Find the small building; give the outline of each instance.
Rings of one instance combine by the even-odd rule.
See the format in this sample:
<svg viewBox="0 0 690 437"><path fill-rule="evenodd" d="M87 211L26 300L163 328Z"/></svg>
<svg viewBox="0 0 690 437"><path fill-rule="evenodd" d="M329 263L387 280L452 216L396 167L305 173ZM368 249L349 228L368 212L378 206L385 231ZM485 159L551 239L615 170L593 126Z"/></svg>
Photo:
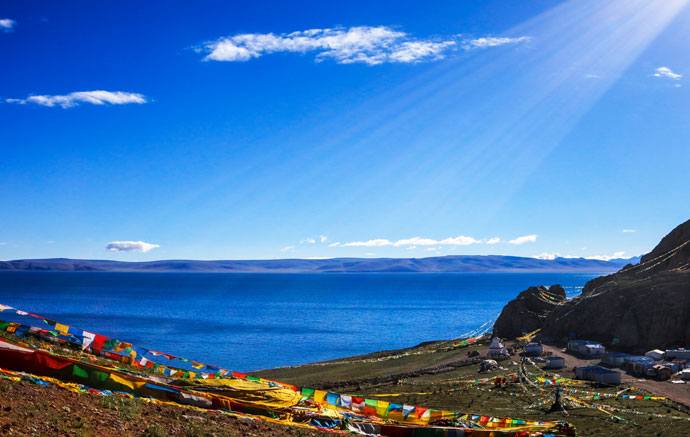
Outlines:
<svg viewBox="0 0 690 437"><path fill-rule="evenodd" d="M648 357L644 356L629 356L624 359L624 363L622 367L625 371L634 375L643 376L653 376L653 366L657 364L654 360Z"/></svg>
<svg viewBox="0 0 690 437"><path fill-rule="evenodd" d="M645 353L645 356L652 359L656 361L659 361L664 358L664 351L658 350L660 349L654 349L656 350L652 350Z"/></svg>
<svg viewBox="0 0 690 437"><path fill-rule="evenodd" d="M494 337L487 353L487 357L499 357L501 356L508 357L510 356L507 350L501 342L499 338Z"/></svg>
<svg viewBox="0 0 690 437"><path fill-rule="evenodd" d="M683 369L683 364L680 362L675 361L677 362L660 362L659 364L670 369L672 373L675 373Z"/></svg>
<svg viewBox="0 0 690 437"><path fill-rule="evenodd" d="M552 356L546 358L546 364L545 368L548 369L560 369L564 367L565 367L565 361L564 357L558 356Z"/></svg>
<svg viewBox="0 0 690 437"><path fill-rule="evenodd" d="M585 366L583 367L576 367L576 377L580 379L593 381L607 385L616 385L621 383L621 373L617 371L597 366Z"/></svg>
<svg viewBox="0 0 690 437"><path fill-rule="evenodd" d="M686 380L690 380L690 368L686 368L679 372L678 376L679 375L681 379Z"/></svg>
<svg viewBox="0 0 690 437"><path fill-rule="evenodd" d="M525 354L531 356L539 356L543 354L543 347L541 343L530 343L525 346Z"/></svg>
<svg viewBox="0 0 690 437"><path fill-rule="evenodd" d="M664 366L660 364L655 364L652 368L655 376L659 379L664 380L670 379L672 374L673 373L669 367Z"/></svg>
<svg viewBox="0 0 690 437"><path fill-rule="evenodd" d="M690 360L690 349L678 348L680 349L670 349L665 351L665 359L670 360L676 359L681 360Z"/></svg>
<svg viewBox="0 0 690 437"><path fill-rule="evenodd" d="M590 341L582 340L570 340L568 343L568 350L570 351L589 356L602 356L605 352L605 347L599 343Z"/></svg>
<svg viewBox="0 0 690 437"><path fill-rule="evenodd" d="M601 363L610 367L620 367L623 365L625 358L630 356L629 354L621 353L605 353L601 359Z"/></svg>

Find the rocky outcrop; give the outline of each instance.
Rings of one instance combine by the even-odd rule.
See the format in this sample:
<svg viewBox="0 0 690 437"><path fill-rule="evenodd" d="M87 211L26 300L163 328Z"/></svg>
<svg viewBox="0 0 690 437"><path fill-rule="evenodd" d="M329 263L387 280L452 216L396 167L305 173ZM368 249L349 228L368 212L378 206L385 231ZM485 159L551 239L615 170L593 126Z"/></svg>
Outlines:
<svg viewBox="0 0 690 437"><path fill-rule="evenodd" d="M543 337L547 339L561 339L573 334L578 338L600 341L607 345L614 344L631 352L648 350L652 348L690 347L690 219L673 230L648 254L643 257L639 264L627 266L617 273L597 278L587 283L580 297L558 307L547 317L542 330Z"/></svg>
<svg viewBox="0 0 690 437"><path fill-rule="evenodd" d="M494 325L493 330L493 334L498 337L512 339L533 331L542 327L548 315L558 307L566 302L566 295L564 289L559 285L554 285L548 288L544 286L531 287L521 292L517 297L506 305Z"/></svg>

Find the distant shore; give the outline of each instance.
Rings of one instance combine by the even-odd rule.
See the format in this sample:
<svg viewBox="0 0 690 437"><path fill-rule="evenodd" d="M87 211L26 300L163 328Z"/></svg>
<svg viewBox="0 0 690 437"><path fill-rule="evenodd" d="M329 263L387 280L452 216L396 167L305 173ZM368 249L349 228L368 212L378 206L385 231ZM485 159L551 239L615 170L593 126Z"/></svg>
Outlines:
<svg viewBox="0 0 690 437"><path fill-rule="evenodd" d="M0 271L49 271L82 272L178 272L221 273L549 273L609 273L617 271L626 264L639 262L639 258L603 260L579 258L562 258L548 259L495 255L449 255L451 256L420 258L350 258L304 259L244 260L166 260L135 262L59 258L47 259L28 259L0 261Z"/></svg>

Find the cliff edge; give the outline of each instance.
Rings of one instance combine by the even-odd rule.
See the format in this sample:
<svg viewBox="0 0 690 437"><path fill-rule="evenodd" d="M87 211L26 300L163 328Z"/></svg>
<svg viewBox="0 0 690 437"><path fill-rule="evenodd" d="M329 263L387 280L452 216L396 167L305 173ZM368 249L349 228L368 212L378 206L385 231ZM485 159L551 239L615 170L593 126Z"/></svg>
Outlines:
<svg viewBox="0 0 690 437"><path fill-rule="evenodd" d="M616 344L620 347L632 351L647 350L653 348L690 347L690 220L677 227L661 240L658 245L637 264L626 266L617 273L593 279L586 284L581 295L551 311L544 322L541 334L544 339L563 339L573 334L578 338L600 341L606 344Z"/></svg>

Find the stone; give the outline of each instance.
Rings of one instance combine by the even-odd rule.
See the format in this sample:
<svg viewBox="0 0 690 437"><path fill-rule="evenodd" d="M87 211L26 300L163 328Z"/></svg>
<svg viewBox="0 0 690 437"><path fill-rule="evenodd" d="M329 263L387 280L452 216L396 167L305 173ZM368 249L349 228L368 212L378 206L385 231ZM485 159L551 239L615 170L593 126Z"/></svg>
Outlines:
<svg viewBox="0 0 690 437"><path fill-rule="evenodd" d="M514 339L523 335L541 328L549 314L556 308L566 302L566 294L561 285L554 285L550 287L540 286L530 287L522 292L513 300L506 305L493 326L493 334L501 338Z"/></svg>

